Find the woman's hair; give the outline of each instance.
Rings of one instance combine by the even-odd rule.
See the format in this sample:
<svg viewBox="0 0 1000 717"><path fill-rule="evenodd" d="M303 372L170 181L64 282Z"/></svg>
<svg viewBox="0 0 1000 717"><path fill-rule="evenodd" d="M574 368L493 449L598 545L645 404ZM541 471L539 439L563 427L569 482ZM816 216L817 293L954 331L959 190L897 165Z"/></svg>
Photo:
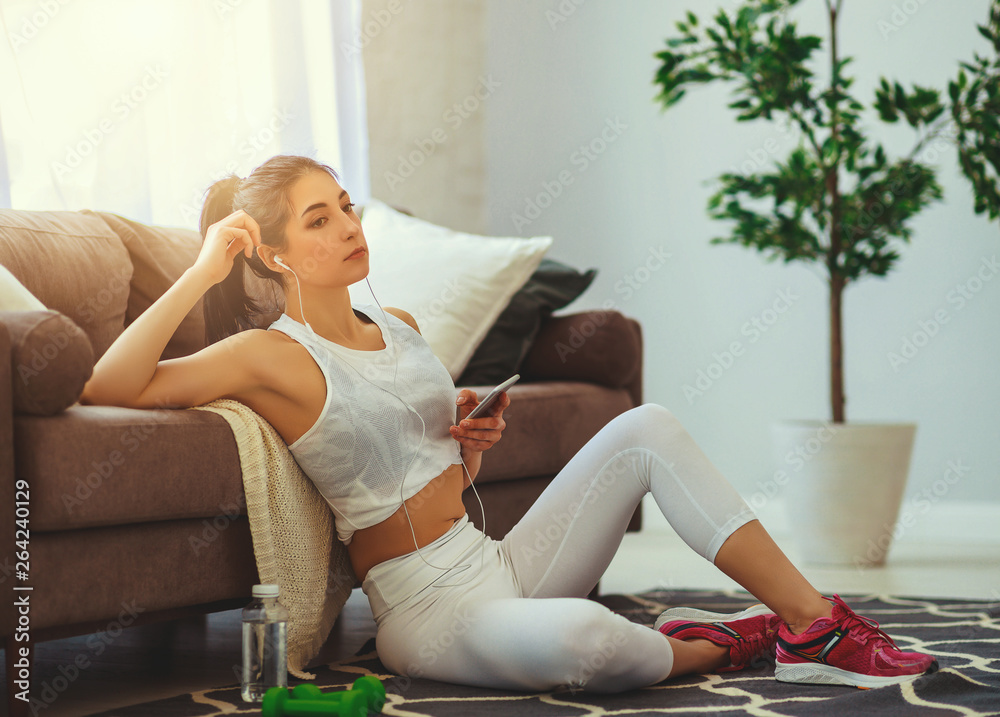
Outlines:
<svg viewBox="0 0 1000 717"><path fill-rule="evenodd" d="M262 244L283 250L286 244L285 228L289 218L288 190L301 177L316 171L323 171L338 179L333 169L308 157L280 155L270 159L256 169L245 179L229 176L216 182L207 190L200 220L200 229L203 241L210 226L241 208L259 224ZM284 291L283 274L270 270L254 251L248 260L242 251L235 258L232 269L226 278L209 289L204 298L204 311L207 345L254 326L254 317L264 312L258 302L248 295L244 282L244 266L248 267L257 276L275 284L275 290Z"/></svg>

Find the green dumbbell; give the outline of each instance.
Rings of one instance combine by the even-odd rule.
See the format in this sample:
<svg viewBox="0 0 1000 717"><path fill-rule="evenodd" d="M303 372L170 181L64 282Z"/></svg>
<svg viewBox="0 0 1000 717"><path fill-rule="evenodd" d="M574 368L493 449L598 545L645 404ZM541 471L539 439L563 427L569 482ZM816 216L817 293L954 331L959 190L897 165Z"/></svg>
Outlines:
<svg viewBox="0 0 1000 717"><path fill-rule="evenodd" d="M290 693L287 688L270 688L266 694L262 706L262 717L310 717L314 715L334 715L338 717L366 717L370 711L380 713L385 702L385 690L380 681L373 676L364 676L354 682L351 690L325 693L312 684L301 684L294 688Z"/></svg>
<svg viewBox="0 0 1000 717"><path fill-rule="evenodd" d="M351 689L350 694L359 692L365 696L365 702L369 710L376 713L381 712L386 700L386 693L384 687L379 679L371 675L365 675L355 680ZM296 687L293 691L293 698L301 697L312 700L318 699L323 700L336 700L349 692L338 692L324 693L314 685L307 682Z"/></svg>
<svg viewBox="0 0 1000 717"><path fill-rule="evenodd" d="M300 684L292 690L292 699L321 700L329 700L334 701L343 699L342 695L353 694L359 692L365 696L365 703L371 712L381 712L386 700L386 695L384 687L379 679L369 674L356 679L349 692L335 692L325 693L313 684L309 683Z"/></svg>

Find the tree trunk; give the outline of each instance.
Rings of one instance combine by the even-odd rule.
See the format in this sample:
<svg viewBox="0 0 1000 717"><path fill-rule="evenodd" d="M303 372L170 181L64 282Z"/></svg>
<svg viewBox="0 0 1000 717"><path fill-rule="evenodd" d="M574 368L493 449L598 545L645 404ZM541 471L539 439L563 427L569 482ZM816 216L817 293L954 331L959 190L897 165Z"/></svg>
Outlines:
<svg viewBox="0 0 1000 717"><path fill-rule="evenodd" d="M830 396L833 423L845 422L845 404L843 374L842 309L842 294L847 281L839 272L839 259L842 249L842 209L839 188L839 171L840 154L838 149L833 163L826 176L827 185L826 189L830 200L830 246L827 258L830 292L829 298L830 340ZM831 32L830 44L831 54L831 86L836 92L839 78L837 34L837 11L839 0L836 6L827 0ZM831 137L835 144L840 138L838 104L834 99L831 109Z"/></svg>
<svg viewBox="0 0 1000 717"><path fill-rule="evenodd" d="M845 403L843 373L842 316L842 294L846 283L842 277L834 274L830 279L829 308L830 330L830 397L833 422L842 424L845 420Z"/></svg>

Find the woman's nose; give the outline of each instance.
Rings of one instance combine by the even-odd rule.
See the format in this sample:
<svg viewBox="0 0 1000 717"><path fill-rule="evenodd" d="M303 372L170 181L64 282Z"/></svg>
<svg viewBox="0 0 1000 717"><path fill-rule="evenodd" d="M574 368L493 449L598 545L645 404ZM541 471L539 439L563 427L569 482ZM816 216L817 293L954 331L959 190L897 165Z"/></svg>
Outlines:
<svg viewBox="0 0 1000 717"><path fill-rule="evenodd" d="M338 220L338 231L342 241L348 241L355 238L359 232L360 228L358 224L349 216L343 213Z"/></svg>

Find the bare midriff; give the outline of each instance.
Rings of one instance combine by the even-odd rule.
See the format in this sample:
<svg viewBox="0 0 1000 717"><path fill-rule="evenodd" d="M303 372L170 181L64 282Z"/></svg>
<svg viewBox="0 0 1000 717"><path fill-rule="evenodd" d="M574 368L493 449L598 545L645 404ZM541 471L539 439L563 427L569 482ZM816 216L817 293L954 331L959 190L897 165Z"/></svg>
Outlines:
<svg viewBox="0 0 1000 717"><path fill-rule="evenodd" d="M353 570L358 579L363 581L369 570L379 563L409 553L434 541L446 532L466 513L462 497L464 486L464 472L462 464L453 464L432 480L416 494L405 501L406 511L401 507L392 515L380 523L354 532L350 543L347 547ZM413 545L416 534L417 546Z"/></svg>

